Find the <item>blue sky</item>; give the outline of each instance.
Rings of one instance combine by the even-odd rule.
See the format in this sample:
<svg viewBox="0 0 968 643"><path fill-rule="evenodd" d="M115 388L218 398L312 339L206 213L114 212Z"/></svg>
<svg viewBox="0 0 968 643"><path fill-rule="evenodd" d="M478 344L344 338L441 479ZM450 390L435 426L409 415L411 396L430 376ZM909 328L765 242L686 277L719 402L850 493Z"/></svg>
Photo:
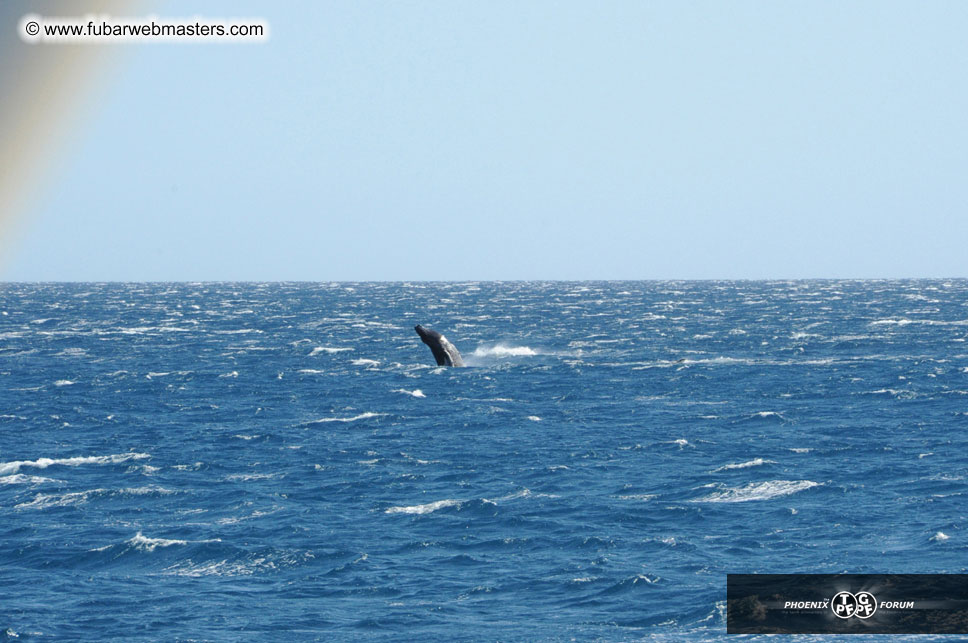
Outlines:
<svg viewBox="0 0 968 643"><path fill-rule="evenodd" d="M35 192L18 214L18 233L2 265L4 280L392 280L901 277L966 277L968 170L967 4L962 2L423 2L159 3L142 12L164 16L263 17L272 27L267 45L114 45L87 93L71 98L68 127Z"/></svg>

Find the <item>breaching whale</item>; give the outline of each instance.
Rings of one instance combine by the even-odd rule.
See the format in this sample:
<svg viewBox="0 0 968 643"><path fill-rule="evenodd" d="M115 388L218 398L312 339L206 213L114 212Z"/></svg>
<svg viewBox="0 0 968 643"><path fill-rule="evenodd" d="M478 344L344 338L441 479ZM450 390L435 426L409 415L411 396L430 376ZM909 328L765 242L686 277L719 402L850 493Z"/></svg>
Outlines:
<svg viewBox="0 0 968 643"><path fill-rule="evenodd" d="M425 328L420 325L416 325L415 330L423 342L429 346L438 366L451 366L460 367L464 366L462 358L457 348L438 332Z"/></svg>

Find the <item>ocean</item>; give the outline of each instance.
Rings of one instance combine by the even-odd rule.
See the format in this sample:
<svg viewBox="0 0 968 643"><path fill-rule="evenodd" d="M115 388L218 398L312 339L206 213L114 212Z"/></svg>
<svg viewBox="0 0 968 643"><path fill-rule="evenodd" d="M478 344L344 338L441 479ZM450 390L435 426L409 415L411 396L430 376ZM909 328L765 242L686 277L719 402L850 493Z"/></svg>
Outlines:
<svg viewBox="0 0 968 643"><path fill-rule="evenodd" d="M961 280L916 281L0 284L0 640L638 640L703 641L724 639L727 573L964 573L968 564L966 526L968 483L968 282ZM467 368L438 367L412 328L419 323L441 332L462 351Z"/></svg>

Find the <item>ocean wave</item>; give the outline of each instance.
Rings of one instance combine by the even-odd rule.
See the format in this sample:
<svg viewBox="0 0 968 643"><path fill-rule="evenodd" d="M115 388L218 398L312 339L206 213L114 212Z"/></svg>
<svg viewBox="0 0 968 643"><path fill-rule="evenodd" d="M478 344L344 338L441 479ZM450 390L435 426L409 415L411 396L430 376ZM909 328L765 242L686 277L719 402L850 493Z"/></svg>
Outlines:
<svg viewBox="0 0 968 643"><path fill-rule="evenodd" d="M914 399L918 394L914 391L903 389L882 388L877 390L861 393L865 395L888 395L893 396L898 399Z"/></svg>
<svg viewBox="0 0 968 643"><path fill-rule="evenodd" d="M251 473L249 474L231 474L226 476L224 480L231 481L252 481L272 479L280 477L284 477L284 474L278 473Z"/></svg>
<svg viewBox="0 0 968 643"><path fill-rule="evenodd" d="M239 559L227 559L196 562L192 559L177 563L165 569L162 573L165 575L195 578L212 576L223 577L252 576L256 574L273 572L283 568L289 568L311 560L315 557L311 551L259 554L252 554Z"/></svg>
<svg viewBox="0 0 968 643"><path fill-rule="evenodd" d="M62 507L75 506L86 503L93 496L99 496L109 494L111 490L100 488L77 492L73 492L62 494L37 494L32 501L17 504L14 509L44 509L54 507Z"/></svg>
<svg viewBox="0 0 968 643"><path fill-rule="evenodd" d="M535 356L539 353L527 346L508 346L501 344L488 347L480 346L475 349L471 355L475 357L520 357Z"/></svg>
<svg viewBox="0 0 968 643"><path fill-rule="evenodd" d="M757 466L761 466L765 464L775 464L775 461L771 460L766 460L762 458L756 458L756 459L740 463L727 464L713 470L713 472L719 472L728 470L743 469Z"/></svg>
<svg viewBox="0 0 968 643"><path fill-rule="evenodd" d="M642 502L650 501L656 498L658 494L628 494L626 495L621 495L617 496L618 499L623 500L627 500L644 501Z"/></svg>
<svg viewBox="0 0 968 643"><path fill-rule="evenodd" d="M355 349L348 347L337 347L319 346L321 347L316 347L310 352L309 356L315 356L321 354L335 354L341 352L351 351Z"/></svg>
<svg viewBox="0 0 968 643"><path fill-rule="evenodd" d="M369 412L366 412L350 417L344 417L322 418L308 422L308 424L313 424L333 422L352 422L375 417L379 417L387 415L386 413Z"/></svg>
<svg viewBox="0 0 968 643"><path fill-rule="evenodd" d="M529 489L525 488L494 499L482 498L481 501L485 503L496 504L502 502L524 498L559 498L560 496L556 494L538 493L534 493Z"/></svg>
<svg viewBox="0 0 968 643"><path fill-rule="evenodd" d="M380 365L380 361L366 358L352 360L352 364L355 366L375 367Z"/></svg>
<svg viewBox="0 0 968 643"><path fill-rule="evenodd" d="M741 487L723 487L718 491L706 496L692 500L689 502L718 503L732 503L767 500L788 495L818 486L822 483L805 480L796 481L775 480L763 482L750 483Z"/></svg>
<svg viewBox="0 0 968 643"><path fill-rule="evenodd" d="M395 389L391 392L406 394L416 398L425 398L426 396L420 389L416 389L411 391L404 389Z"/></svg>
<svg viewBox="0 0 968 643"><path fill-rule="evenodd" d="M458 507L465 501L453 499L446 499L420 505L406 506L396 506L386 509L384 513L391 514L395 514L399 513L406 514L424 514L431 513L444 508L457 506Z"/></svg>
<svg viewBox="0 0 968 643"><path fill-rule="evenodd" d="M152 552L159 547L169 547L175 545L186 545L189 541L174 539L153 538L145 537L140 530L136 535L126 542L136 548L143 551Z"/></svg>
<svg viewBox="0 0 968 643"><path fill-rule="evenodd" d="M14 474L0 477L0 484L39 484L59 481L52 479L39 476L33 476L22 474Z"/></svg>
<svg viewBox="0 0 968 643"><path fill-rule="evenodd" d="M44 469L54 465L67 466L78 466L88 464L116 464L134 460L150 458L148 453L126 453L103 456L79 456L67 458L41 458L31 461L16 461L0 463L0 475L17 473L23 467L30 467Z"/></svg>
<svg viewBox="0 0 968 643"><path fill-rule="evenodd" d="M774 419L784 421L786 421L786 419L781 413L773 411L759 411L749 416L749 419Z"/></svg>
<svg viewBox="0 0 968 643"><path fill-rule="evenodd" d="M906 326L912 324L916 324L934 326L968 326L968 319L964 320L943 320L921 319L897 318L888 318L869 322L869 325L887 325Z"/></svg>

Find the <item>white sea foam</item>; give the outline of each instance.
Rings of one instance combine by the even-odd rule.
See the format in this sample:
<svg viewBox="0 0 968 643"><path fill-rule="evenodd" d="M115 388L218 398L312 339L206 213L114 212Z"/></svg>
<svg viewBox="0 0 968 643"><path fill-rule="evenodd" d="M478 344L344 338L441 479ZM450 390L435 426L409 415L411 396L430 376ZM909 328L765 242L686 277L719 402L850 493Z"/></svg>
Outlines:
<svg viewBox="0 0 968 643"><path fill-rule="evenodd" d="M526 420L527 419L531 421L537 422L542 421L542 417L531 415L533 416L527 416Z"/></svg>
<svg viewBox="0 0 968 643"><path fill-rule="evenodd" d="M519 490L494 499L482 498L482 502L493 504L523 498L558 498L559 496L555 494L535 493L526 488Z"/></svg>
<svg viewBox="0 0 968 643"><path fill-rule="evenodd" d="M356 366L361 366L374 367L379 366L380 362L377 360L363 358L359 359L352 360L352 364Z"/></svg>
<svg viewBox="0 0 968 643"><path fill-rule="evenodd" d="M324 370L314 369L301 369L297 371L298 373L307 374L322 374L328 372Z"/></svg>
<svg viewBox="0 0 968 643"><path fill-rule="evenodd" d="M184 563L180 563L165 569L164 574L169 575L195 578L209 576L233 576L252 575L259 569L256 563L264 563L266 559L258 559L251 564L240 562L232 562L225 560L215 562L195 563L190 559Z"/></svg>
<svg viewBox="0 0 968 643"><path fill-rule="evenodd" d="M315 356L321 354L333 354L341 352L350 351L354 349L350 347L334 347L322 346L320 347L316 347L310 352L309 356Z"/></svg>
<svg viewBox="0 0 968 643"><path fill-rule="evenodd" d="M233 371L228 373L222 374L217 377L221 378L237 378L239 375L238 371Z"/></svg>
<svg viewBox="0 0 968 643"><path fill-rule="evenodd" d="M416 389L411 391L404 389L396 389L391 392L401 393L409 395L416 398L425 398L426 396L420 389Z"/></svg>
<svg viewBox="0 0 968 643"><path fill-rule="evenodd" d="M869 395L890 395L900 399L914 399L918 394L914 391L901 389L884 388L864 393L863 394Z"/></svg>
<svg viewBox="0 0 968 643"><path fill-rule="evenodd" d="M166 488L153 485L150 486L128 488L124 488L117 491L117 494L122 495L170 495L176 492Z"/></svg>
<svg viewBox="0 0 968 643"><path fill-rule="evenodd" d="M620 495L616 497L621 500L649 501L657 497L657 494L629 494L627 495Z"/></svg>
<svg viewBox="0 0 968 643"><path fill-rule="evenodd" d="M425 504L409 506L397 506L386 509L385 513L390 514L402 513L405 514L424 514L433 512L437 510L462 504L462 500L450 499L445 499Z"/></svg>
<svg viewBox="0 0 968 643"><path fill-rule="evenodd" d="M126 453L104 456L80 456L68 458L42 458L31 461L16 461L0 463L0 475L17 473L23 467L30 467L44 469L50 466L58 465L65 466L78 466L86 464L115 464L133 460L145 459L151 457L148 453Z"/></svg>
<svg viewBox="0 0 968 643"><path fill-rule="evenodd" d="M323 418L309 422L309 424L325 423L330 422L352 422L365 419L387 415L386 413L366 412L355 416L341 418L337 417L331 418Z"/></svg>
<svg viewBox="0 0 968 643"><path fill-rule="evenodd" d="M762 458L756 458L756 459L740 463L733 463L724 465L714 470L714 472L719 472L728 470L741 469L769 464L775 464L775 461L770 460L766 460Z"/></svg>
<svg viewBox="0 0 968 643"><path fill-rule="evenodd" d="M39 476L33 476L22 474L14 474L0 477L0 484L38 484L50 482L56 482L56 480Z"/></svg>
<svg viewBox="0 0 968 643"><path fill-rule="evenodd" d="M175 539L151 538L146 537L139 531L134 537L127 541L131 545L143 551L152 552L158 547L167 547L175 545L183 545L188 544L188 541Z"/></svg>
<svg viewBox="0 0 968 643"><path fill-rule="evenodd" d="M256 556L243 560L231 561L227 559L222 560L197 563L190 559L175 564L162 571L166 575L171 575L195 578L209 576L246 576L258 573L277 571L280 567L294 565L315 558L310 551L300 553L287 553L280 557Z"/></svg>
<svg viewBox="0 0 968 643"><path fill-rule="evenodd" d="M888 319L883 319L870 322L870 325L889 325L904 326L914 324L937 326L964 326L968 325L968 319L964 320L950 320L919 319L897 318L890 318Z"/></svg>
<svg viewBox="0 0 968 643"><path fill-rule="evenodd" d="M768 418L776 418L782 420L786 420L781 413L773 411L761 411L753 414L751 417Z"/></svg>
<svg viewBox="0 0 968 643"><path fill-rule="evenodd" d="M63 380L58 380L54 382L54 386L60 387L73 385L75 382L70 380L62 379Z"/></svg>
<svg viewBox="0 0 968 643"><path fill-rule="evenodd" d="M225 480L232 481L247 481L273 479L280 476L282 474L274 473L253 473L249 474L231 474L225 477Z"/></svg>
<svg viewBox="0 0 968 643"><path fill-rule="evenodd" d="M819 483L807 480L791 481L779 480L751 483L740 487L723 487L719 490L707 496L690 501L692 502L721 503L731 503L766 500L788 495L821 485Z"/></svg>
<svg viewBox="0 0 968 643"><path fill-rule="evenodd" d="M943 542L949 539L950 537L939 530L935 535L930 538L937 542Z"/></svg>
<svg viewBox="0 0 968 643"><path fill-rule="evenodd" d="M789 450L795 453L807 453L813 450L812 448L804 448L800 447L802 448L790 448Z"/></svg>
<svg viewBox="0 0 968 643"><path fill-rule="evenodd" d="M478 357L510 357L533 356L538 354L535 350L527 346L507 346L502 344L489 347L478 346L471 355Z"/></svg>
<svg viewBox="0 0 968 643"><path fill-rule="evenodd" d="M74 492L63 494L37 494L32 501L18 504L14 507L17 509L44 509L52 507L59 507L74 506L86 503L91 496L107 494L111 491L107 489L93 489L79 492Z"/></svg>

